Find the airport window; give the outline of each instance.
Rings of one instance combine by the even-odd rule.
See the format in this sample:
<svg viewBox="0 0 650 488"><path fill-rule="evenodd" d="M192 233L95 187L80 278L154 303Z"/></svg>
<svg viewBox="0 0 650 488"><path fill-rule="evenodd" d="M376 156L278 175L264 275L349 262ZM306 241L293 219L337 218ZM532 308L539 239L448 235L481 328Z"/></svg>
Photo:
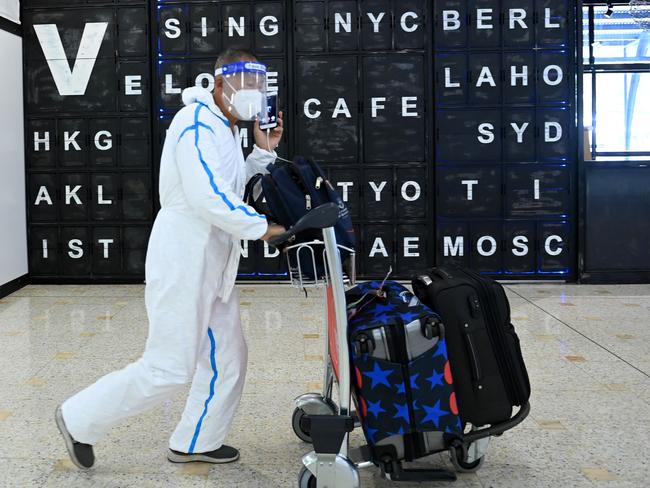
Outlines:
<svg viewBox="0 0 650 488"><path fill-rule="evenodd" d="M650 2L637 1L629 3L591 2L583 7L583 97L584 102L583 117L585 132L588 142L585 146L585 159L630 158L650 158Z"/></svg>

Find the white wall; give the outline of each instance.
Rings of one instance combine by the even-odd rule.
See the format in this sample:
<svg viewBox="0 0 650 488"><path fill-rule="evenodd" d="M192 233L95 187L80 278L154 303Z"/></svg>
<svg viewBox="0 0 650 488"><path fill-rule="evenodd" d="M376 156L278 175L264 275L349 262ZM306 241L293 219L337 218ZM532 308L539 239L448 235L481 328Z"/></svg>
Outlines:
<svg viewBox="0 0 650 488"><path fill-rule="evenodd" d="M20 10L19 5L19 0L0 0L0 16L4 17L16 23L20 23L19 14Z"/></svg>
<svg viewBox="0 0 650 488"><path fill-rule="evenodd" d="M2 60L2 72L0 76L0 285L27 274L28 268L26 236L25 169L24 138L22 38L10 33L0 30L0 60Z"/></svg>

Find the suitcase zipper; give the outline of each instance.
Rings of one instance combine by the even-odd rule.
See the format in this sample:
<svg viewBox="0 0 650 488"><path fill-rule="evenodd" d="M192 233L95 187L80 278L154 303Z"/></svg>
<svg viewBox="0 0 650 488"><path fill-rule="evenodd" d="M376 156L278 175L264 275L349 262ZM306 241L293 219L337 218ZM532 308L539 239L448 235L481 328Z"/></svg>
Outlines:
<svg viewBox="0 0 650 488"><path fill-rule="evenodd" d="M409 362L408 353L406 345L407 337L405 326L401 318L397 318L394 324L393 336L392 349L395 354L394 362L401 362L401 369L404 382L406 402L409 415L409 419L410 431L405 433L405 436L414 435L417 431L415 423L415 413L413 407L413 396L410 382L410 378L408 366ZM405 455L407 459L411 457L415 458L415 452L406 452L408 446L412 446L415 450L416 446L416 442L414 438L412 443L404 442L405 448Z"/></svg>
<svg viewBox="0 0 650 488"><path fill-rule="evenodd" d="M480 294L483 295L487 317L496 327L487 327L488 334L494 347L497 352L497 361L500 370L503 376L506 380L504 383L512 404L518 404L519 395L515 391L516 386L509 354L505 348L505 333L502 329L502 322L493 309L492 302L496 297L494 293L486 287L482 281L482 277L469 270L463 269L461 271L477 283Z"/></svg>
<svg viewBox="0 0 650 488"><path fill-rule="evenodd" d="M465 338L467 348L469 352L470 360L474 374L474 378L477 383L482 379L480 365L477 354L469 334L463 334L464 340Z"/></svg>

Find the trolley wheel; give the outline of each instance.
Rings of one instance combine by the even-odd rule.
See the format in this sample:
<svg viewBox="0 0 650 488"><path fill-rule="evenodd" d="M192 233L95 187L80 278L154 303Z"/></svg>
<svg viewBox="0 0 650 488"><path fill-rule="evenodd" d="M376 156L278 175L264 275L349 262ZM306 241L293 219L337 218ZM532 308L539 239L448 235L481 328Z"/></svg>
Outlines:
<svg viewBox="0 0 650 488"><path fill-rule="evenodd" d="M464 458L463 449L455 447L450 450L450 459L456 471L462 473L472 473L477 471L483 464L486 457L482 456L472 462L467 462Z"/></svg>
<svg viewBox="0 0 650 488"><path fill-rule="evenodd" d="M312 439L309 431L304 428L304 424L303 420L307 414L300 408L298 407L294 409L292 417L292 425L294 432L298 438L307 443L312 443Z"/></svg>
<svg viewBox="0 0 650 488"><path fill-rule="evenodd" d="M304 466L303 466L298 476L298 488L317 488L317 478Z"/></svg>

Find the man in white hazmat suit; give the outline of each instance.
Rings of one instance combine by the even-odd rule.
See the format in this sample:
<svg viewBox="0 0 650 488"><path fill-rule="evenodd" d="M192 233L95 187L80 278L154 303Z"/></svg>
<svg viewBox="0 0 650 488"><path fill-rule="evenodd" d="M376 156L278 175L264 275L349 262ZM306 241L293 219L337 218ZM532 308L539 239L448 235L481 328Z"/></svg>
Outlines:
<svg viewBox="0 0 650 488"><path fill-rule="evenodd" d="M280 112L277 128L265 133L255 124L255 147L248 159L244 160L236 121L255 119L265 102L266 68L251 54L243 51L227 50L217 60L214 95L199 86L183 91L184 108L176 114L167 133L161 161L160 178L161 209L156 218L147 250L145 301L149 322L149 333L144 353L140 359L121 370L109 374L67 400L56 410L56 419L72 461L83 470L94 465L93 446L114 426L124 419L152 408L190 382L191 388L182 417L170 439L168 457L173 462L199 461L213 463L231 462L240 458L237 450L224 444L242 394L247 360L247 350L240 323L238 294L234 287L240 255L240 240L268 239L285 231L283 227L271 224L242 201L246 183L253 174L266 172L266 166L275 161L275 150L283 133L282 116Z"/></svg>

